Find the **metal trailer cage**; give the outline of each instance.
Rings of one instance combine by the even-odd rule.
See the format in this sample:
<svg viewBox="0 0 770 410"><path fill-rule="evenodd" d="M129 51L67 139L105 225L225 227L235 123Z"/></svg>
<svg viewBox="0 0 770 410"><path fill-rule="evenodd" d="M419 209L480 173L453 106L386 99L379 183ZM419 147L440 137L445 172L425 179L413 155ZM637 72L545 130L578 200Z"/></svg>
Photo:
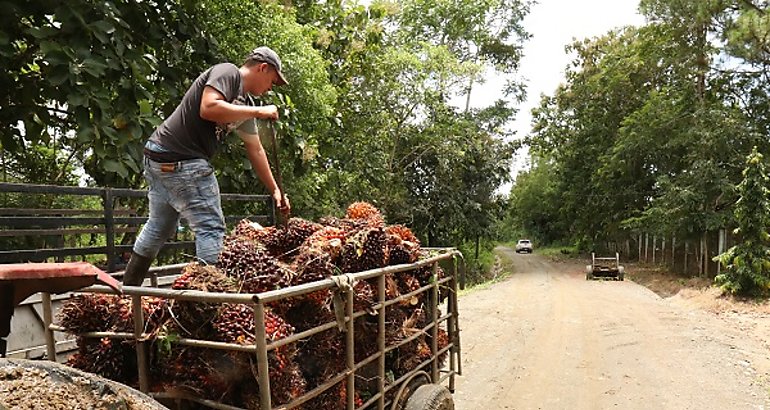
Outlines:
<svg viewBox="0 0 770 410"><path fill-rule="evenodd" d="M447 380L450 393L455 391L455 375L462 375L458 303L458 266L463 255L455 248L428 248L432 255L421 261L337 276L319 281L256 294L234 294L157 288L158 279L153 274L151 287L124 286L123 294L131 296L134 321L134 332L92 332L80 334L81 337L122 339L135 341L139 379L139 390L159 399L184 399L217 409L237 410L241 408L177 392L150 393L148 342L152 336L144 332L145 322L140 302L143 296L158 297L172 300L211 303L234 303L251 305L254 311L256 344L252 346L196 339L176 338L172 342L183 345L252 353L256 356L261 409L287 410L298 407L344 380L348 392L355 391L356 372L376 360L378 365L377 392L356 409L354 394L348 394L346 410L365 409L400 409L411 393L422 383L442 384ZM344 324L346 359L346 370L340 373L287 404L274 408L271 401L268 365L268 351L299 341L315 334L333 329ZM325 289L339 293L345 300L344 323L330 322L267 344L264 321L265 304ZM357 280L377 279L379 299L370 309L378 313L378 352L355 363L354 323L356 319L370 313L353 309L354 292L345 290ZM428 324L411 336L392 345L385 345L386 307L426 292ZM431 335L431 356L412 371L387 384L385 359L387 353L422 336ZM385 299L386 274L395 274L427 266L432 266L433 274L431 282L412 292L390 299ZM57 351L53 332L67 332L64 328L54 323L50 294L43 294L43 311L45 320L47 357L55 361ZM449 340L448 346L438 349L438 327L445 322ZM78 293L115 293L114 289L104 286L92 286L76 291ZM445 277L438 279L439 262L452 262L452 267ZM440 287L447 292L446 312L442 312L439 295ZM448 368L439 368L439 357L448 352ZM157 272L180 271L183 264L153 270ZM385 394L394 389L399 389L392 400L386 400ZM154 340L163 340L159 335Z"/></svg>
<svg viewBox="0 0 770 410"><path fill-rule="evenodd" d="M586 280L592 280L598 278L606 278L623 281L624 279L625 269L620 263L619 253L616 252L614 257L597 257L595 253L591 253L592 259L592 264L586 266Z"/></svg>

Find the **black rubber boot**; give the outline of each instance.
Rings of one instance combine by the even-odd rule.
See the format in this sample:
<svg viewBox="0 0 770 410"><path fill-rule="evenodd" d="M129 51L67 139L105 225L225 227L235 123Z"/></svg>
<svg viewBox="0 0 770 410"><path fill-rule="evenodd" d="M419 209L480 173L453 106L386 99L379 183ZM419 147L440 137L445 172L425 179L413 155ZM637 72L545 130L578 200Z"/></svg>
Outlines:
<svg viewBox="0 0 770 410"><path fill-rule="evenodd" d="M149 258L136 253L132 252L131 256L125 270L123 278L123 284L131 286L141 286L148 272L150 266L154 258Z"/></svg>

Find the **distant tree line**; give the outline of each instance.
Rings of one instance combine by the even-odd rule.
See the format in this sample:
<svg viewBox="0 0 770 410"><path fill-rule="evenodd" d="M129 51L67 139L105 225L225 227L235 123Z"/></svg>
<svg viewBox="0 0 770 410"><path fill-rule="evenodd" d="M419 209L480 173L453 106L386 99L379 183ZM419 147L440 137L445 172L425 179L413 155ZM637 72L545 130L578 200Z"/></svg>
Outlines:
<svg viewBox="0 0 770 410"><path fill-rule="evenodd" d="M540 107L534 110L533 131L527 140L531 154L531 169L519 175L511 192L509 213L525 230L545 242L572 241L587 249L605 241L621 240L645 232L695 239L704 232L735 227L736 186L741 180L746 158L755 145L761 153L770 150L770 70L770 18L767 1L643 0L639 6L648 22L642 27L623 27L600 37L577 41L567 47L576 57L568 69L566 82L552 95L543 96Z"/></svg>

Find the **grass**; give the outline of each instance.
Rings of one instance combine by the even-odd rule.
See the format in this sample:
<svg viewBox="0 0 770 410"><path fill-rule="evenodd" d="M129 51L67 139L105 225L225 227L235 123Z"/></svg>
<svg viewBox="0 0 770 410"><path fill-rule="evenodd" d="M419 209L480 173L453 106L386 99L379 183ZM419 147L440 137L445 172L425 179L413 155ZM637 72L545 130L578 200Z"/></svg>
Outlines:
<svg viewBox="0 0 770 410"><path fill-rule="evenodd" d="M466 286L466 288L459 291L459 297L477 290L484 290L495 284L503 281L513 274L513 263L510 259L496 253L495 251L496 261L491 267L492 273L490 271L491 279ZM512 246L508 244L500 244L503 246Z"/></svg>

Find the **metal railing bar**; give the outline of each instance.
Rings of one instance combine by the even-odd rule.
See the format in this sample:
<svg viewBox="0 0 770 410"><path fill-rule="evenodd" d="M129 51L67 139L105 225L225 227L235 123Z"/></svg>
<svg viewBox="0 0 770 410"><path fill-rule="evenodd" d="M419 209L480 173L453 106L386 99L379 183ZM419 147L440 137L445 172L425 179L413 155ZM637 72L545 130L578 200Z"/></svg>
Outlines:
<svg viewBox="0 0 770 410"><path fill-rule="evenodd" d="M220 350L231 350L250 353L256 353L256 346L238 344L187 338L169 337L161 335L155 335L147 333L142 333L138 338L140 341L172 339L174 343L188 346L208 348ZM78 336L88 338L103 338L105 337L124 340L137 338L136 333L124 332L100 331L79 333ZM68 330L60 325L52 324L49 327L50 330L64 333L68 333Z"/></svg>
<svg viewBox="0 0 770 410"><path fill-rule="evenodd" d="M251 294L229 293L220 293L206 292L194 290L185 290L163 289L149 287L125 286L121 289L125 295L152 296L158 297L171 298L186 301L194 301L214 303L230 303L253 304L255 295ZM101 285L95 285L78 290L78 293L88 293L86 292L98 293L115 294L114 289Z"/></svg>
<svg viewBox="0 0 770 410"><path fill-rule="evenodd" d="M267 303L288 297L298 296L320 290L328 289L334 287L334 281L330 279L323 280L276 290L260 293L256 295L256 300ZM452 251L445 254L434 256L421 261L410 264L395 265L383 268L379 268L356 273L345 274L355 281L369 279L373 278L379 275L402 272L411 270L430 265L435 262L452 257L456 251Z"/></svg>
<svg viewBox="0 0 770 410"><path fill-rule="evenodd" d="M411 292L389 300L385 302L385 306L388 307L395 304L410 298L433 288L434 284L430 284L422 287ZM441 279L438 283L438 285L451 281L451 277ZM380 304L372 305L372 309L376 310L380 308Z"/></svg>
<svg viewBox="0 0 770 410"><path fill-rule="evenodd" d="M154 398L167 399L179 399L191 401L211 408L225 410L247 410L240 407L232 406L214 401L205 399L192 395L179 392L150 392L149 395Z"/></svg>

